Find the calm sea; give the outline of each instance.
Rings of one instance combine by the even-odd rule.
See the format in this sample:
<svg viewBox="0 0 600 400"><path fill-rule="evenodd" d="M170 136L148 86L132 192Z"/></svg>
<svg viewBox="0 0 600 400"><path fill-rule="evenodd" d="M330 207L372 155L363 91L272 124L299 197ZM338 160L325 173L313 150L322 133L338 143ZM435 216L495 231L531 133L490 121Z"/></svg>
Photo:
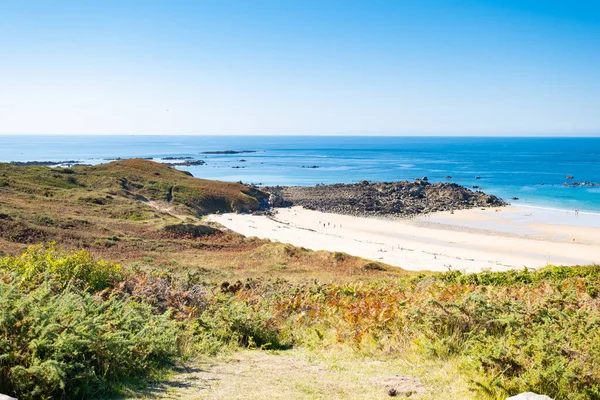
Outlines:
<svg viewBox="0 0 600 400"><path fill-rule="evenodd" d="M189 157L206 160L206 165L180 168L190 171L196 177L270 185L312 185L320 183L355 182L360 180L383 181L410 180L427 176L430 181L448 181L447 176L452 176L450 181L471 187L476 184L484 191L495 194L517 204L566 209L600 211L600 187L565 187L566 175L572 175L577 182L586 181L600 183L600 138L499 138L455 137L361 137L251 136L21 136L0 136L0 161L57 161L72 160L94 164L114 158L151 157L158 161L163 157ZM208 155L201 152L225 150L254 150L254 153Z"/></svg>

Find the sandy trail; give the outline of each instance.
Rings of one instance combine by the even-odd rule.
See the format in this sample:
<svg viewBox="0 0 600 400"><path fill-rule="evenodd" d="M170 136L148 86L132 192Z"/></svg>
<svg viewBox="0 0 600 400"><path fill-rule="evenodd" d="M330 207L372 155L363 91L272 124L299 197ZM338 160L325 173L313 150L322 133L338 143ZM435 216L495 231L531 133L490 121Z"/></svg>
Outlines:
<svg viewBox="0 0 600 400"><path fill-rule="evenodd" d="M333 356L329 353L321 354L311 353L298 348L290 350L274 352L251 350L241 350L232 355L195 360L181 365L177 374L140 392L130 394L125 399L159 399L163 400L224 399L380 399L389 398L388 392L390 388L396 389L399 398L452 400L473 399L473 393L468 388L468 384L458 373L453 363L430 361L423 367L423 360L417 363L403 355L381 360Z"/></svg>
<svg viewBox="0 0 600 400"><path fill-rule="evenodd" d="M476 272L483 270L503 270L526 267L537 268L550 264L569 265L600 263L600 216L579 214L570 212L519 207L505 207L498 209L475 209L458 211L454 213L437 213L410 220L363 218L318 212L294 207L286 209L279 209L274 217L235 214L213 215L210 219L246 236L255 236L317 250L339 251L369 259L380 261L409 270L427 270L442 271L454 269Z"/></svg>

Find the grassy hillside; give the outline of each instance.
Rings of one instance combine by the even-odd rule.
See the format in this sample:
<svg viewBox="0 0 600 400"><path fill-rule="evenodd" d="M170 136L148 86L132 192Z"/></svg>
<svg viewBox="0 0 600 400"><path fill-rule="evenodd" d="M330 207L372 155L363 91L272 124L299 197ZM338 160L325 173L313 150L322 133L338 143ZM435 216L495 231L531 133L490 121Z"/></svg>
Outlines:
<svg viewBox="0 0 600 400"><path fill-rule="evenodd" d="M401 270L383 266L374 270L368 266L368 262L359 258L322 252L315 252L221 231L218 227L208 227L201 219L206 212L254 210L266 195L247 185L198 179L168 166L150 161L136 159L119 161L92 167L54 168L31 166L16 166L0 163L0 254L19 254L30 244L55 241L65 248L73 250L86 249L96 257L148 270L154 269L167 270L183 274L192 273L217 281L244 279L264 272L274 276L306 278L311 277L327 280L395 276L405 273Z"/></svg>
<svg viewBox="0 0 600 400"><path fill-rule="evenodd" d="M110 202L110 196L117 196L140 199L144 201L153 200L184 206L200 215L217 211L249 211L257 209L265 194L241 184L197 179L187 173L166 165L143 159L129 159L96 166L77 166L70 168L59 168L15 166L8 164L0 164L0 187L9 188L24 193L59 199L64 199L67 193L82 195L81 200L85 202L105 204ZM83 192L88 192L88 196L83 196Z"/></svg>

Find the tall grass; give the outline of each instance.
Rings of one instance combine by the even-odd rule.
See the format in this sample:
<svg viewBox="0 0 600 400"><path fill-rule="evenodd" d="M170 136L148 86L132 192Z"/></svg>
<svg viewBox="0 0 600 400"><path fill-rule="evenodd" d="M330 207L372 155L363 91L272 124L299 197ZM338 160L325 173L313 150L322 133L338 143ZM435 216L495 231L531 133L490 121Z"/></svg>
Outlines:
<svg viewBox="0 0 600 400"><path fill-rule="evenodd" d="M463 274L455 272L416 278L388 280L367 284L359 283L344 285L314 283L292 286L284 283L258 286L248 289L242 287L236 295L239 300L270 313L280 330L281 337L295 345L321 347L345 345L372 356L400 355L407 351L416 352L423 357L460 360L466 369L465 374L472 377L472 387L483 397L496 398L526 391L533 391L562 399L600 399L600 313L600 301L597 297L600 280L600 269L593 267L551 267L537 271L521 271L506 273Z"/></svg>

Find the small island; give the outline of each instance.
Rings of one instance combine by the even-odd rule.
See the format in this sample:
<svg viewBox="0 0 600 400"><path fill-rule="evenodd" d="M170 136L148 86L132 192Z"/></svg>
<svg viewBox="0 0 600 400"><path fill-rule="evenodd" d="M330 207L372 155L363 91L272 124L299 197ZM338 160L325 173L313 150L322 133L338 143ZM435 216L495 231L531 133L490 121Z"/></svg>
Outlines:
<svg viewBox="0 0 600 400"><path fill-rule="evenodd" d="M223 151L209 151L201 152L200 154L221 155L231 155L249 153L255 153L258 151L254 150L238 150L240 151L232 150L225 150Z"/></svg>

